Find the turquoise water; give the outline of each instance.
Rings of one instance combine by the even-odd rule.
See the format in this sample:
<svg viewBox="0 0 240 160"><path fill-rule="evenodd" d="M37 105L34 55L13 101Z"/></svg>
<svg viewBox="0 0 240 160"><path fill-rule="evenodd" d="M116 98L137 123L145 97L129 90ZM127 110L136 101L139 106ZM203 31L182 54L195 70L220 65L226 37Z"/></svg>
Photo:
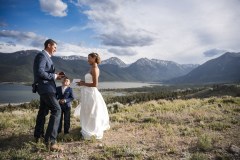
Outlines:
<svg viewBox="0 0 240 160"><path fill-rule="evenodd" d="M28 102L32 100L33 99L39 99L39 95L37 94L32 93L31 88L31 86L27 86L20 84L0 84L0 103L17 103Z"/></svg>
<svg viewBox="0 0 240 160"><path fill-rule="evenodd" d="M35 93L32 93L31 88L31 86L27 86L22 84L11 84L1 83L0 86L0 104L7 103L18 103L29 102L34 99L39 99L39 95ZM100 82L98 88L101 89L108 89L127 88L137 88L145 86L149 86L151 85L150 83L132 82ZM77 99L77 97L78 91L76 88L75 93ZM57 84L58 86L61 84Z"/></svg>

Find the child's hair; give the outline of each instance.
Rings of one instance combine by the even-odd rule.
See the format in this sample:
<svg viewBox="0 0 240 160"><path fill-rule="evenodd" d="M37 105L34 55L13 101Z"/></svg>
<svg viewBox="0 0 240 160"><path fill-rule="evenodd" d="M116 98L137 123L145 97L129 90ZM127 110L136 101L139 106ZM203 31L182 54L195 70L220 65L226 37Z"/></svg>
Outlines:
<svg viewBox="0 0 240 160"><path fill-rule="evenodd" d="M64 77L63 81L68 80L71 82L70 78L66 77Z"/></svg>
<svg viewBox="0 0 240 160"><path fill-rule="evenodd" d="M94 61L98 64L102 63L101 62L101 59L98 53L95 53L93 52L89 54L89 56L94 57L96 57L96 61Z"/></svg>

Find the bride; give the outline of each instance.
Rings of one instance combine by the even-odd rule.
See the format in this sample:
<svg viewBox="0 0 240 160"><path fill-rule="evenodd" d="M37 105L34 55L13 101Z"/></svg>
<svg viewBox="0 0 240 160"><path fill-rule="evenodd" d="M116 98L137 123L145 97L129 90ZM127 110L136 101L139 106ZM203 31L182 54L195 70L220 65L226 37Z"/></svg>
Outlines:
<svg viewBox="0 0 240 160"><path fill-rule="evenodd" d="M81 94L80 109L80 118L81 132L84 138L85 139L89 139L93 136L97 139L102 139L104 131L110 128L109 121L109 117L106 105L104 100L101 94L96 87L98 86L98 82L99 72L98 64L100 63L100 58L98 54L96 53L90 53L88 56L88 62L91 66L90 73L85 74L85 81L83 81L77 82L79 86L82 86L80 90Z"/></svg>

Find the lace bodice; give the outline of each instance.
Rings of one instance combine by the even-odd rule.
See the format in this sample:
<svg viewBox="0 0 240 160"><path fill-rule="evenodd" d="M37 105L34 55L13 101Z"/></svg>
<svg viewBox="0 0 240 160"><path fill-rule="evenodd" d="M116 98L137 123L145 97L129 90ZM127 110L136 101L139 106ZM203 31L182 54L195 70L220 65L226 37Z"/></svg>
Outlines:
<svg viewBox="0 0 240 160"><path fill-rule="evenodd" d="M88 72L85 76L85 83L92 83L93 82L92 79L92 75L89 73Z"/></svg>

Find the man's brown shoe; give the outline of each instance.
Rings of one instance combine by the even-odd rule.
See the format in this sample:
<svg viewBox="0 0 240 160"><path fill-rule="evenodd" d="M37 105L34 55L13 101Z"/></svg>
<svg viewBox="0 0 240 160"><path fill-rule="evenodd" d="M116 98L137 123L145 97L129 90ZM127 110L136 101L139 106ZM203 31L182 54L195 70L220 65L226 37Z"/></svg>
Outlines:
<svg viewBox="0 0 240 160"><path fill-rule="evenodd" d="M60 146L56 144L54 144L50 146L50 151L63 151L64 150L63 147Z"/></svg>

